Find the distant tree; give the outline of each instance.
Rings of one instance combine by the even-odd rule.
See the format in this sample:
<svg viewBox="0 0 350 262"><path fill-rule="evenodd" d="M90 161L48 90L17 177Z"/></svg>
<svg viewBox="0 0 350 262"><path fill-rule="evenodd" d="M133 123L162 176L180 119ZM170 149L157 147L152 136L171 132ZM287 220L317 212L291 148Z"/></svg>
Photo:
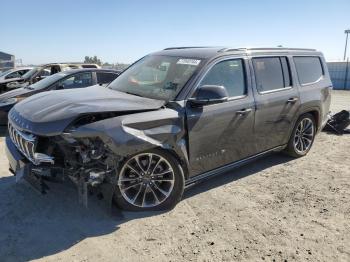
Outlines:
<svg viewBox="0 0 350 262"><path fill-rule="evenodd" d="M114 65L114 69L121 70L122 70L126 69L129 65L130 64L119 63L115 63Z"/></svg>
<svg viewBox="0 0 350 262"><path fill-rule="evenodd" d="M96 55L92 57L86 56L85 55L84 63L90 63L95 64L102 65L102 62Z"/></svg>
<svg viewBox="0 0 350 262"><path fill-rule="evenodd" d="M103 62L96 56L85 56L84 61L84 63L97 64L105 68L115 69L118 70L122 70L126 69L129 65L130 64L120 63L115 63Z"/></svg>

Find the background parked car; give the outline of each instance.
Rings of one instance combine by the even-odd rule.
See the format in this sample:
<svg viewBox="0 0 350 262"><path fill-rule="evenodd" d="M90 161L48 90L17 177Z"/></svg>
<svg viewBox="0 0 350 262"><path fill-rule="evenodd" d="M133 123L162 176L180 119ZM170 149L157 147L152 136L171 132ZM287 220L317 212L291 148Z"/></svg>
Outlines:
<svg viewBox="0 0 350 262"><path fill-rule="evenodd" d="M14 90L8 92L4 94L0 95L0 125L4 125L7 124L7 115L10 109L18 102L29 96L42 92L46 91L66 89L83 88L90 86L97 85L95 84L106 85L113 81L120 73L120 71L114 70L91 68L87 68L85 69L74 69L58 73L47 77L43 80L34 84Z"/></svg>
<svg viewBox="0 0 350 262"><path fill-rule="evenodd" d="M5 92L6 88L7 84L14 81L18 81L23 75L32 69L32 67L20 67L22 68L17 68L6 70L0 73L0 95L4 90Z"/></svg>
<svg viewBox="0 0 350 262"><path fill-rule="evenodd" d="M6 87L7 92L9 90L27 86L35 83L41 80L46 77L57 73L60 72L68 70L82 68L100 68L98 65L94 64L72 63L49 63L51 64L47 64L39 66L38 66L29 71L20 78L7 84Z"/></svg>

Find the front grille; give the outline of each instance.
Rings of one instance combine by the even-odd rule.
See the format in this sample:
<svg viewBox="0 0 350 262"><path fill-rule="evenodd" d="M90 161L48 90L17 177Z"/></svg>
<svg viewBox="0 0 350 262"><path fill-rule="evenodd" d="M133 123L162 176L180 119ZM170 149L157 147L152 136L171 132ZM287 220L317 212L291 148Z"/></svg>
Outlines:
<svg viewBox="0 0 350 262"><path fill-rule="evenodd" d="M35 149L37 142L37 137L32 134L27 133L20 131L14 127L13 127L10 122L8 125L8 129L9 135L12 141L20 152L29 160L33 163L35 164L36 163L34 155L35 153Z"/></svg>

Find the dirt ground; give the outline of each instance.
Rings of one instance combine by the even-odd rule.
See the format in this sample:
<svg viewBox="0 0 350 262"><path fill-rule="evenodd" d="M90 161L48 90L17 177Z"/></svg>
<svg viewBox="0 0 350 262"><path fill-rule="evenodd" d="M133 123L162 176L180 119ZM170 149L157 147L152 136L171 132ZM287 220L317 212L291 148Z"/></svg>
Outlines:
<svg viewBox="0 0 350 262"><path fill-rule="evenodd" d="M186 191L184 198L172 211L161 213L140 213L122 212L117 210L111 215L98 199L92 199L88 209L78 206L76 189L60 184L52 184L49 194L44 196L39 195L23 182L16 184L14 177L10 175L3 149L4 137L0 139L0 261L26 261L30 260L51 261L247 261L350 261L350 135L339 136L321 133L316 139L313 149L306 157L299 159L291 159L280 154L271 155L246 166L202 183ZM332 107L335 111L346 107L350 110L350 92L334 92Z"/></svg>

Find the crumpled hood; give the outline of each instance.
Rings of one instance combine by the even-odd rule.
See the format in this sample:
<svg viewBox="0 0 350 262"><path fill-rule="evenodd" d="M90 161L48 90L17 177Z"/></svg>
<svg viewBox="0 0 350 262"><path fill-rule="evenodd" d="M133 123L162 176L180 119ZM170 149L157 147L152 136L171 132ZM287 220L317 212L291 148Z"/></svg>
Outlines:
<svg viewBox="0 0 350 262"><path fill-rule="evenodd" d="M14 124L18 126L34 133L41 134L58 133L63 131L67 125L80 116L94 113L113 112L128 112L148 110L157 110L166 103L163 101L140 97L116 91L96 85L91 87L78 89L54 91L45 92L34 95L18 103L10 112L9 117Z"/></svg>
<svg viewBox="0 0 350 262"><path fill-rule="evenodd" d="M15 98L21 96L26 96L32 93L33 93L34 90L31 90L27 88L18 88L4 93L0 95L0 102L2 102L6 100L11 98Z"/></svg>

